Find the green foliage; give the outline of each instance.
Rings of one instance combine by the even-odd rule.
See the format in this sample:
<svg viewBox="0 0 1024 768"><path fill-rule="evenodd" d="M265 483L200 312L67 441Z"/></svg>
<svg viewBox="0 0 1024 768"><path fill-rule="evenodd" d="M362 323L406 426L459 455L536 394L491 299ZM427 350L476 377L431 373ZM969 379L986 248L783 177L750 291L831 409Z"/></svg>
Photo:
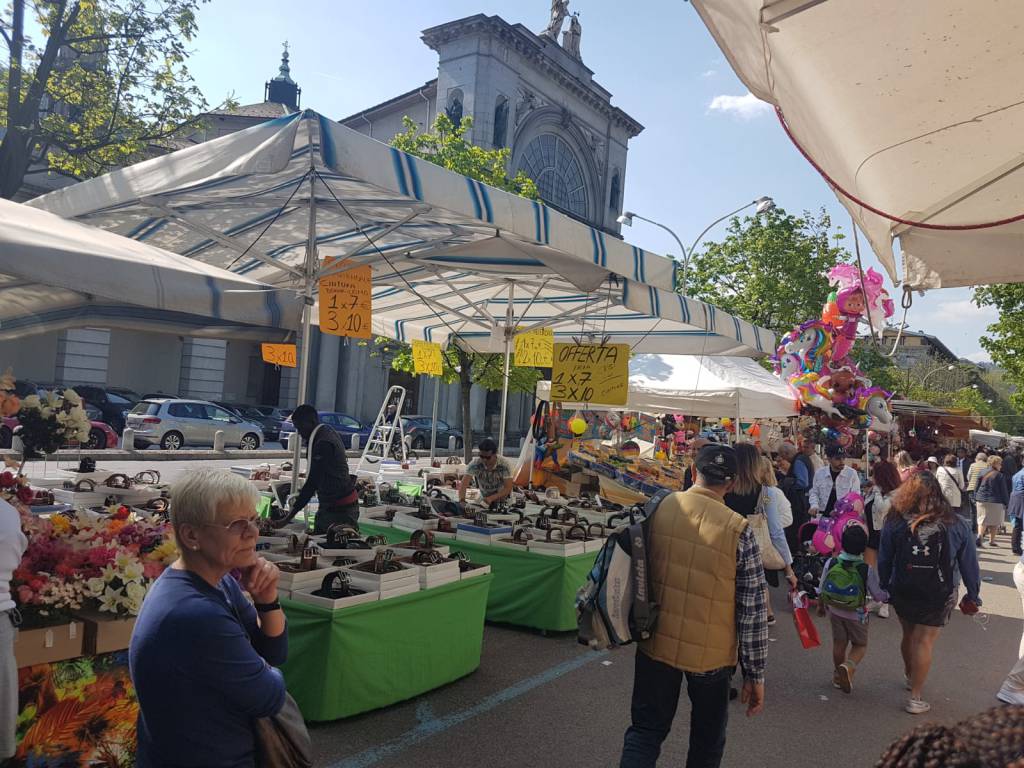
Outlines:
<svg viewBox="0 0 1024 768"><path fill-rule="evenodd" d="M469 362L471 383L489 390L501 390L503 385L503 364L504 356L500 354L465 353L453 346L443 352L442 356L444 373L441 379L446 383L453 383L460 380L460 370L464 361L468 358ZM413 357L410 345L383 337L378 337L374 340L371 356L386 355L391 357L391 365L394 370L414 374ZM535 368L515 367L513 355L509 378L509 392L534 393L537 382L541 379L541 371Z"/></svg>
<svg viewBox="0 0 1024 768"><path fill-rule="evenodd" d="M538 199L538 191L535 183L521 171L510 177L507 170L511 152L509 148L487 149L471 144L464 136L472 126L472 118L468 116L463 117L459 126L454 126L449 117L442 112L436 117L431 132L421 132L417 123L407 116L403 118L404 131L393 138L390 145L407 153L420 157L449 170L477 180L494 187L532 199Z"/></svg>
<svg viewBox="0 0 1024 768"><path fill-rule="evenodd" d="M35 0L25 11L36 38L26 35L20 63L12 32L4 35L14 70L21 76L21 87L13 95L9 71L0 82L0 124L9 127L0 147L0 196L11 197L19 188L31 164L45 161L43 170L79 178L91 177L144 157L148 147L195 125L206 104L187 66L188 46L197 31L196 13L203 0L161 0L149 3L132 0ZM11 31L10 11L0 14L0 28Z"/></svg>
<svg viewBox="0 0 1024 768"><path fill-rule="evenodd" d="M869 339L859 339L855 344L850 356L874 386L879 386L890 392L902 394L906 389L906 372L896 367L890 358L886 357Z"/></svg>
<svg viewBox="0 0 1024 768"><path fill-rule="evenodd" d="M999 319L987 327L988 335L981 338L982 347L991 354L993 360L1003 371L1003 378L1007 386L1013 390L1009 398L1018 411L1024 409L1024 346L1024 283L980 286L974 292L974 301L980 307L991 306L998 311Z"/></svg>
<svg viewBox="0 0 1024 768"><path fill-rule="evenodd" d="M764 214L732 219L725 239L719 243L709 243L703 252L692 259L686 280L689 295L699 298L757 325L784 334L800 323L819 316L830 292L826 272L838 263L849 261L851 255L839 245L844 235L832 231L831 219L823 209L816 215L807 212L798 217L776 208Z"/></svg>

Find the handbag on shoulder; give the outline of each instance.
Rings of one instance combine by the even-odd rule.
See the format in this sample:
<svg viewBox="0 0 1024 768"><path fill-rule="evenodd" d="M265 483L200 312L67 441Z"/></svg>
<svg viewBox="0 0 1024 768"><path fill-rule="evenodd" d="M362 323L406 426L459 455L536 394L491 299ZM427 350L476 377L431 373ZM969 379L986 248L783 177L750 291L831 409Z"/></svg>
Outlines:
<svg viewBox="0 0 1024 768"><path fill-rule="evenodd" d="M311 739L297 704L290 694L286 693L284 705L277 715L254 720L254 732L256 744L256 764L262 768L313 768Z"/></svg>
<svg viewBox="0 0 1024 768"><path fill-rule="evenodd" d="M762 556L763 566L766 571L775 571L785 569L786 565L783 557L772 543L765 510L766 504L766 488L762 486L755 512L747 517L748 524L753 532Z"/></svg>

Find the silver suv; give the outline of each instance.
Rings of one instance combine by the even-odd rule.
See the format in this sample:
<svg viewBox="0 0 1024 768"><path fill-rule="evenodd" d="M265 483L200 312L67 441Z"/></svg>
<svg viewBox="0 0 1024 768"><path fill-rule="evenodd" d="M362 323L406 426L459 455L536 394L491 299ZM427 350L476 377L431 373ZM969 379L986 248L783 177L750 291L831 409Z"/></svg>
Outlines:
<svg viewBox="0 0 1024 768"><path fill-rule="evenodd" d="M149 399L137 402L127 417L127 427L134 429L134 445L136 449L144 449L152 445L158 445L165 450L177 450L187 445L202 446L213 446L216 431L224 431L225 447L236 447L246 450L254 450L260 447L262 431L261 425L246 421L225 409L208 401L179 399Z"/></svg>

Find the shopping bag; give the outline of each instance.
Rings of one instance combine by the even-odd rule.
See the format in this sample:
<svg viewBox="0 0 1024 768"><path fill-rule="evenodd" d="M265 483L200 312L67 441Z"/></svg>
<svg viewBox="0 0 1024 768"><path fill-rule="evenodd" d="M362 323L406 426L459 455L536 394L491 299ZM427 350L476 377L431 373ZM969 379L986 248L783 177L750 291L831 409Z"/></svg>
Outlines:
<svg viewBox="0 0 1024 768"><path fill-rule="evenodd" d="M789 595L793 610L794 622L801 642L804 649L810 649L820 646L820 639L815 625L808 609L809 601L806 592L791 591Z"/></svg>

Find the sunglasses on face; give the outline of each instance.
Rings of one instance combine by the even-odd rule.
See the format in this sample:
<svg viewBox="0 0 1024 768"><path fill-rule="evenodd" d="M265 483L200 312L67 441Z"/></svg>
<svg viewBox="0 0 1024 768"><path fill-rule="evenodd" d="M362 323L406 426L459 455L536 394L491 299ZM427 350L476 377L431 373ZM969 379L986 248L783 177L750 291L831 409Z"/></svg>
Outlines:
<svg viewBox="0 0 1024 768"><path fill-rule="evenodd" d="M258 531L258 524L259 518L257 514L249 517L238 518L225 525L213 523L205 523L204 526L209 527L215 527L225 530L233 536L241 538L251 531Z"/></svg>

